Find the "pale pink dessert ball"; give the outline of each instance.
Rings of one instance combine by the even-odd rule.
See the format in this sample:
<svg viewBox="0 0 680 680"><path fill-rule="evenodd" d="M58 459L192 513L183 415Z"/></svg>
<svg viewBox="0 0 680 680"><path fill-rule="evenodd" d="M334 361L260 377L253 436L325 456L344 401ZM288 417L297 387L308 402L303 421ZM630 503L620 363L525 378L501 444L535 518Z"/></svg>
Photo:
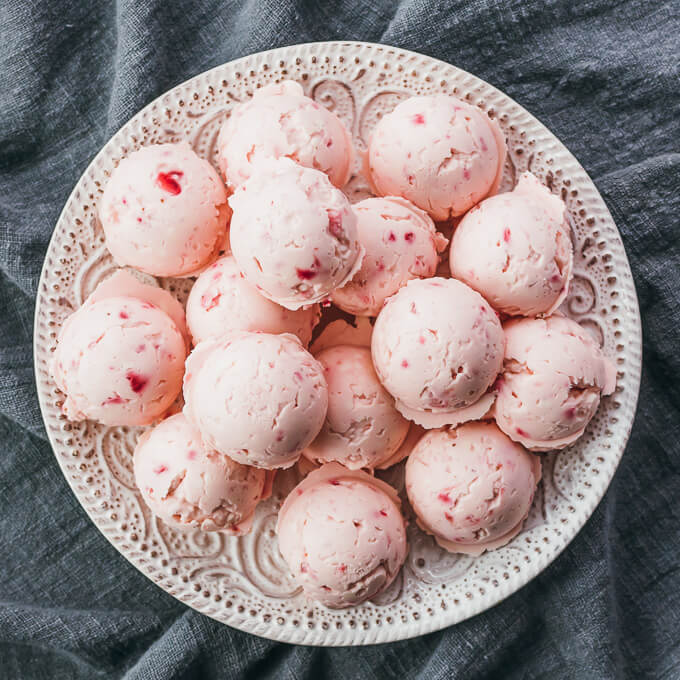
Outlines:
<svg viewBox="0 0 680 680"><path fill-rule="evenodd" d="M141 436L134 451L134 471L136 483L144 500L153 513L169 524L181 528L196 528L206 531L224 531L233 535L241 535L249 532L257 504L269 494L269 472L240 464L223 454L205 448L196 429L179 413L168 418Z"/></svg>
<svg viewBox="0 0 680 680"><path fill-rule="evenodd" d="M428 278L435 274L439 261L439 254L447 246L447 239L437 231L430 217L405 199L399 197L368 198L353 205L358 222L359 239L366 252L361 267L349 283L334 291L331 297L333 303L348 313L365 316L376 316L387 298L395 293L408 281L415 278Z"/></svg>
<svg viewBox="0 0 680 680"><path fill-rule="evenodd" d="M318 463L337 461L350 469L366 468L371 469L379 466L394 455L404 441L410 424L395 408L393 397L380 384L372 363L370 348L339 345L320 352L316 357L323 368L328 387L329 403L325 421L317 437L303 452L304 456Z"/></svg>
<svg viewBox="0 0 680 680"><path fill-rule="evenodd" d="M497 315L484 298L464 284L454 279L431 278L411 280L386 302L375 323L371 344L372 355L377 374L385 388L395 397L397 409L406 417L427 428L453 424L482 417L493 404L493 395L489 390L501 369L504 349L503 331Z"/></svg>
<svg viewBox="0 0 680 680"><path fill-rule="evenodd" d="M518 319L505 323L506 345L503 375L499 381L494 413L497 424L509 437L534 451L561 449L575 442L583 433L599 407L601 397L613 393L616 383L616 370L613 363L607 359L591 335L576 322L563 316L556 314L544 319Z"/></svg>
<svg viewBox="0 0 680 680"><path fill-rule="evenodd" d="M206 161L198 157L186 142L175 144L161 144L141 148L122 160L113 172L104 190L99 209L99 215L106 240L106 244L114 259L120 266L130 266L156 276L188 276L193 275L212 262L226 243L229 212L225 187L215 169Z"/></svg>
<svg viewBox="0 0 680 680"><path fill-rule="evenodd" d="M484 198L496 192L500 183L506 152L506 145L498 124L476 107L449 96L440 94L413 97L399 104L393 111L382 118L376 127L370 140L367 158L368 174L376 193L380 195L402 196L429 213L434 220L442 221L462 214Z"/></svg>
<svg viewBox="0 0 680 680"><path fill-rule="evenodd" d="M187 348L183 311L180 304L167 292L141 283L125 272L120 272L101 284L79 309L66 319L60 330L51 368L56 385L67 396L61 409L70 421L91 420L107 425L144 425L152 422L164 414L180 392Z"/></svg>
<svg viewBox="0 0 680 680"><path fill-rule="evenodd" d="M187 418L198 430L206 447L220 451L240 463L267 469L290 467L297 461L301 453L316 437L324 422L328 405L328 390L321 365L302 346L298 338L286 334L276 335L240 331L199 343L187 359L184 383L184 412Z"/></svg>
<svg viewBox="0 0 680 680"><path fill-rule="evenodd" d="M524 173L514 190L485 199L466 214L455 231L450 250L450 265L452 275L478 291L499 311L512 316L518 315L533 316L552 313L566 297L572 273L573 255L565 204L559 197L552 195L531 173Z"/></svg>
<svg viewBox="0 0 680 680"><path fill-rule="evenodd" d="M233 255L246 278L264 296L285 307L292 310L324 300L337 288L342 286L352 278L361 265L363 249L359 241L355 215L345 195L333 186L323 172L303 167L286 158L259 163L257 172L238 188L229 200L233 212L230 234Z"/></svg>
<svg viewBox="0 0 680 680"><path fill-rule="evenodd" d="M218 140L218 156L220 168L229 186L233 188L241 184L251 176L257 163L263 159L288 157L303 166L324 172L336 187L342 187L349 179L353 157L353 150L351 137L341 121L335 114L303 94L303 89L297 82L285 81L277 84L272 84L255 91L252 99L235 107L221 128Z"/></svg>
<svg viewBox="0 0 680 680"><path fill-rule="evenodd" d="M273 334L288 333L295 334L306 347L309 343L314 329L321 317L318 303L295 311L289 310L264 297L245 279L232 255L226 255L215 262L199 276L191 290L186 307L187 324L195 344L207 339L220 336L231 331L260 331Z"/></svg>
<svg viewBox="0 0 680 680"><path fill-rule="evenodd" d="M432 431L422 437L411 453L406 464L406 488L409 500L416 515L418 525L448 551L474 555L503 546L518 534L529 512L537 485L541 477L540 460L503 434L494 423L475 422L452 428Z"/></svg>
<svg viewBox="0 0 680 680"><path fill-rule="evenodd" d="M312 472L291 491L280 509L277 525L279 549L294 577L308 597L332 608L342 608L356 605L379 594L393 582L405 559L408 549L405 523L400 510L400 503L395 490L385 483L359 470L351 471L336 463L329 463Z"/></svg>

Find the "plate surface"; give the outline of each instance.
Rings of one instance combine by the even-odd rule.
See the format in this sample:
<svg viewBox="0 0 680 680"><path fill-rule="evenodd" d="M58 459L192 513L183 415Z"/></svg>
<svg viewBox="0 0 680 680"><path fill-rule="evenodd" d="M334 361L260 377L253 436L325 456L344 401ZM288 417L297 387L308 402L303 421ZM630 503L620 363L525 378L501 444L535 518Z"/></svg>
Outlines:
<svg viewBox="0 0 680 680"><path fill-rule="evenodd" d="M37 298L34 344L37 386L46 429L62 471L85 510L109 541L137 568L171 594L204 614L244 631L285 642L320 645L356 645L399 640L446 627L490 607L523 586L554 559L582 527L605 492L619 462L632 425L639 388L641 360L640 318L634 285L620 236L602 199L585 171L554 135L515 102L487 83L450 65L422 55L375 44L335 42L292 46L254 55L225 64L179 85L143 109L107 143L79 180L58 221L45 260ZM563 311L591 330L618 367L617 391L606 399L578 445L543 458L543 478L524 531L506 547L476 558L447 554L409 522L410 553L400 576L387 592L359 607L336 612L307 601L288 576L278 551L274 531L277 506L296 480L294 471L279 474L273 498L259 506L252 533L242 538L173 530L151 516L135 489L130 458L140 429L68 422L59 412L63 397L49 376L48 365L60 324L115 267L103 244L103 235L96 216L97 205L109 175L120 159L143 144L188 140L199 155L214 160L217 129L235 104L248 98L258 86L287 77L301 82L307 94L337 113L352 132L356 147L361 150L378 118L407 96L439 92L452 94L473 103L498 120L508 140L509 156L501 191L510 190L519 172L529 169L568 204L575 250L575 278ZM368 196L368 186L358 171L345 188L352 201ZM157 284L185 299L191 280L157 279ZM403 465L382 476L403 491Z"/></svg>

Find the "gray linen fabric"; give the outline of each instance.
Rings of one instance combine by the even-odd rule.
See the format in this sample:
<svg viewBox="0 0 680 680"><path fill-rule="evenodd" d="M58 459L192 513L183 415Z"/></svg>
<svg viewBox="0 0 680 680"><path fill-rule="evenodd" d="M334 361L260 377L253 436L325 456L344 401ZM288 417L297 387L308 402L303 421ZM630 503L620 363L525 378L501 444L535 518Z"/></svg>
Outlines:
<svg viewBox="0 0 680 680"><path fill-rule="evenodd" d="M680 678L680 293L680 127L680 7L677 0L552 0L415 0L323 3L300 0L162 2L158 0L80 1L3 0L0 4L0 530L0 678L324 678ZM34 296L49 236L67 196L94 154L129 117L160 93L195 74L242 55L280 45L327 39L363 39L406 47L449 61L495 84L535 114L564 141L593 177L621 230L635 276L643 315L645 362L640 406L632 438L609 492L590 521L562 556L531 584L490 611L450 629L415 640L369 648L329 650L287 646L243 634L193 612L161 591L119 556L87 518L59 472L42 427L34 386L31 343Z"/></svg>

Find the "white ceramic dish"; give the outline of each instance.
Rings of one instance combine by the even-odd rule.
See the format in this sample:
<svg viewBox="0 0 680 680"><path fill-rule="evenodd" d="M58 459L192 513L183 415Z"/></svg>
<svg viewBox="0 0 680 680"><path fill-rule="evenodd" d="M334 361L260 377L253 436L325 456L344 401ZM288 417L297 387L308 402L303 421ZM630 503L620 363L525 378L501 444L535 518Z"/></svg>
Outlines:
<svg viewBox="0 0 680 680"><path fill-rule="evenodd" d="M44 264L37 299L34 348L38 392L46 428L62 471L86 511L108 540L145 575L186 604L222 622L251 633L286 642L319 645L358 645L403 639L447 627L492 606L528 582L557 557L584 524L604 494L618 464L631 429L639 388L641 360L640 317L632 278L620 236L605 205L585 171L554 135L510 98L474 76L429 57L382 45L334 42L293 46L257 54L225 64L179 85L143 109L110 140L80 178L57 223ZM442 91L468 100L497 119L507 137L510 153L501 190L510 189L518 172L530 169L567 202L572 222L575 251L575 279L563 310L593 331L618 368L617 392L605 400L583 439L570 449L543 457L543 479L524 531L505 548L474 558L447 554L410 522L410 555L396 583L375 601L344 611L333 611L307 601L288 577L277 549L274 529L277 505L295 480L293 471L279 475L273 499L259 507L252 533L242 538L173 530L151 516L134 487L130 456L140 429L67 422L59 411L62 399L47 371L60 323L113 268L96 215L97 204L110 172L121 158L140 145L188 139L198 154L213 160L218 129L227 112L261 85L286 77L300 81L309 95L337 112L351 131L360 150L377 119L405 96ZM345 187L353 201L366 196L369 189L359 173ZM157 283L184 298L192 281L161 279ZM401 489L402 465L388 472L386 477Z"/></svg>

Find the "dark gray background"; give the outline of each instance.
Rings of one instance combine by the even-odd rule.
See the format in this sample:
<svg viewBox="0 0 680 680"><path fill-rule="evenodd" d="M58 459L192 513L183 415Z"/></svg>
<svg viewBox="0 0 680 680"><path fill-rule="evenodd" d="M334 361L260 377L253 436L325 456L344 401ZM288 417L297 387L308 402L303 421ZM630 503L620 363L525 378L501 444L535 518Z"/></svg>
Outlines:
<svg viewBox="0 0 680 680"><path fill-rule="evenodd" d="M171 2L158 0L82 1L0 0L0 539L0 678L35 678L273 678L676 678L680 678L680 381L679 336L680 92L680 4L676 1L639 0L558 2L484 0L438 2L431 0L320 3L288 0ZM369 648L328 650L287 646L242 634L193 612L161 591L119 556L87 518L62 477L45 437L34 388L31 344L34 297L47 242L67 195L95 153L130 116L158 95L195 74L232 59L274 46L328 39L365 39L413 49L456 64L499 87L537 116L570 148L594 179L621 230L634 273L643 316L645 362L640 405L632 438L609 492L585 528L552 567L501 605L453 628L412 641Z"/></svg>

